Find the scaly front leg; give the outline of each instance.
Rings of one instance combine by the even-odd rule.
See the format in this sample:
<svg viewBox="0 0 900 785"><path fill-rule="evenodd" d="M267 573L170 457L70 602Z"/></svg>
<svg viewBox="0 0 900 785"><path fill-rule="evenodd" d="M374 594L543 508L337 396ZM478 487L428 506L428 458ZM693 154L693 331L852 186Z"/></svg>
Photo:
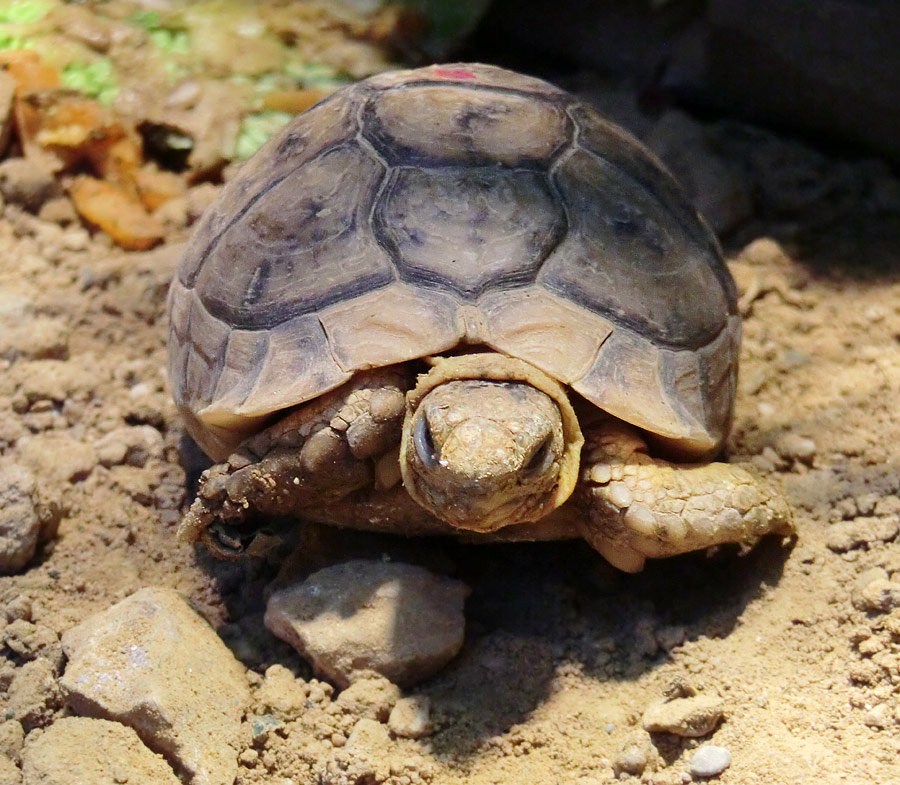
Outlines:
<svg viewBox="0 0 900 785"><path fill-rule="evenodd" d="M334 501L359 488L377 483L379 458L390 464L390 455L400 442L406 394L411 382L407 373L395 367L361 373L346 385L289 414L243 444L228 460L204 472L200 491L179 529L179 538L203 542L217 557L234 558L244 552L244 542L256 532L248 524L257 516L296 516L309 507Z"/></svg>
<svg viewBox="0 0 900 785"><path fill-rule="evenodd" d="M666 557L725 543L738 543L749 548L767 533L790 535L793 531L790 508L778 491L749 467L718 462L698 464L677 464L651 457L637 429L621 421L605 419L587 429L581 482L578 491L582 513L580 524L584 538L613 565L627 572L637 572L643 568L646 558Z"/></svg>

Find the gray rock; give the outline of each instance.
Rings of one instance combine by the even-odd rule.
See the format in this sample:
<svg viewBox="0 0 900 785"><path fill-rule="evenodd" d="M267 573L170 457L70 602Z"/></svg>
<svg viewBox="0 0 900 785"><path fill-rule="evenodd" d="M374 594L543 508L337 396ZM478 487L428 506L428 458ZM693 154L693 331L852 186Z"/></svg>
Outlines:
<svg viewBox="0 0 900 785"><path fill-rule="evenodd" d="M326 568L314 573L301 583L275 592L269 599L264 623L276 635L294 646L317 670L343 687L371 672L379 673L396 684L409 685L432 675L453 658L462 646L464 634L463 604L470 590L463 583L408 564L377 561L357 560Z"/></svg>
<svg viewBox="0 0 900 785"><path fill-rule="evenodd" d="M231 785L237 773L241 718L250 696L243 669L208 624L196 614L177 592L164 588L145 588L65 633L62 640L69 662L62 680L71 708L80 715L116 720L135 729L147 747L166 756L194 785Z"/></svg>
<svg viewBox="0 0 900 785"><path fill-rule="evenodd" d="M33 557L37 547L40 531L40 520L35 502L36 482L32 473L24 467L16 464L8 464L0 467L0 574L7 574L22 569Z"/></svg>
<svg viewBox="0 0 900 785"><path fill-rule="evenodd" d="M712 732L724 717L724 701L716 696L703 694L690 697L678 698L653 705L646 710L642 718L643 728L649 732L667 732L686 737L700 737Z"/></svg>
<svg viewBox="0 0 900 785"><path fill-rule="evenodd" d="M132 783L144 785L180 785L180 781L163 758L147 749L133 729L117 723L104 720L78 717L67 717L59 720L42 733L29 736L23 755L24 785L112 785L116 783Z"/></svg>
<svg viewBox="0 0 900 785"><path fill-rule="evenodd" d="M695 751L690 761L690 775L695 778L708 778L717 776L730 766L732 759L731 753L724 747L709 744L702 746Z"/></svg>

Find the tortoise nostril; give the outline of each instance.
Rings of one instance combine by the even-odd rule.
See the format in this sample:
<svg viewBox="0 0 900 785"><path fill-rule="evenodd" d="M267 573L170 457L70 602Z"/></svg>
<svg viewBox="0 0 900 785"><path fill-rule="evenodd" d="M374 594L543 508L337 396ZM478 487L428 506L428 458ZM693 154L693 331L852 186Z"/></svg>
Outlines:
<svg viewBox="0 0 900 785"><path fill-rule="evenodd" d="M424 465L428 468L432 468L438 464L439 458L439 452L435 445L430 426L425 415L421 415L418 419L414 427L413 434L413 439L418 456Z"/></svg>
<svg viewBox="0 0 900 785"><path fill-rule="evenodd" d="M536 450L524 468L524 472L529 475L537 474L541 473L549 467L554 457L552 449L553 439L552 435L546 437Z"/></svg>

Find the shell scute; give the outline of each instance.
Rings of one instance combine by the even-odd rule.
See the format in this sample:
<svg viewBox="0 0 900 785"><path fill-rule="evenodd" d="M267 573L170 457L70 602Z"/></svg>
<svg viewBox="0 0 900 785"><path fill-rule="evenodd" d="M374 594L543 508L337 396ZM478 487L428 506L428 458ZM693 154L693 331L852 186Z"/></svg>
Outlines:
<svg viewBox="0 0 900 785"><path fill-rule="evenodd" d="M340 91L304 113L301 121L295 120L262 147L259 153L244 164L238 177L231 183L214 206L206 211L194 229L178 272L179 278L184 286L193 287L198 273L213 249L223 238L224 232L253 204L292 172L328 149L343 142L356 133L356 103L351 92Z"/></svg>
<svg viewBox="0 0 900 785"><path fill-rule="evenodd" d="M221 241L207 258L196 280L201 299L211 312L238 328L268 329L300 315L314 312L326 304L388 284L396 276L390 261L367 228L372 201L384 172L381 164L357 145L351 144L332 149L291 172L244 212L223 234Z"/></svg>
<svg viewBox="0 0 900 785"><path fill-rule="evenodd" d="M471 298L490 288L504 288L532 281L543 261L565 232L565 215L545 176L533 171L471 168L433 169L404 167L396 172L381 198L375 217L378 230L392 249L400 275L406 280L437 284Z"/></svg>
<svg viewBox="0 0 900 785"><path fill-rule="evenodd" d="M734 309L713 268L717 259L693 242L679 222L674 220L663 202L625 172L586 150L576 150L553 173L566 202L570 227L569 232L544 265L538 280L555 292L663 344L679 348L695 348L712 340L724 328L727 314Z"/></svg>
<svg viewBox="0 0 900 785"><path fill-rule="evenodd" d="M517 94L494 89L474 89L456 85L402 85L369 98L364 111L363 133L389 165L472 166L544 167L571 139L573 127L563 105L543 100L539 97Z"/></svg>

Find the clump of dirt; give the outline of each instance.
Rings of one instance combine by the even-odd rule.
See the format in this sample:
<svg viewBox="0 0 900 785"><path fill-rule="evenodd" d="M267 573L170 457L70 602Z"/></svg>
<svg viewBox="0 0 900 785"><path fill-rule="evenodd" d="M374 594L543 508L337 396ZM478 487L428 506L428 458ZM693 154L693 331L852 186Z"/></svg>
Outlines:
<svg viewBox="0 0 900 785"><path fill-rule="evenodd" d="M59 693L60 634L146 585L176 588L210 621L249 671L255 704L244 723L238 782L243 785L493 783L596 785L617 778L667 785L687 783L692 752L709 740L732 754L720 781L745 785L892 782L900 749L900 426L895 403L900 393L900 221L886 206L897 182L882 168L838 162L823 172L850 171L855 197L837 183L784 213L761 210L767 196L751 186L752 221L743 223L731 261L746 318L739 395L729 458L749 461L782 485L796 512L797 543L769 539L749 553L696 554L650 564L640 575L618 574L580 542L478 547L422 538L401 548L469 584L466 643L459 657L436 677L402 694L376 686L349 697L313 677L304 662L263 628L264 592L278 565L257 560L221 564L176 542L174 534L205 461L185 438L166 388L165 297L184 231L156 251L126 254L77 226L42 220L9 203L3 208L0 230L0 461L24 467L35 479L34 506L43 517L38 553L23 570L0 578L0 699L9 720L0 726L0 750L18 762L24 732L50 724L68 712ZM646 709L696 695L715 708L701 737L643 729ZM338 553L398 553L392 541L343 535ZM763 163L734 152L737 168L764 183ZM788 165L775 156L775 174Z"/></svg>

